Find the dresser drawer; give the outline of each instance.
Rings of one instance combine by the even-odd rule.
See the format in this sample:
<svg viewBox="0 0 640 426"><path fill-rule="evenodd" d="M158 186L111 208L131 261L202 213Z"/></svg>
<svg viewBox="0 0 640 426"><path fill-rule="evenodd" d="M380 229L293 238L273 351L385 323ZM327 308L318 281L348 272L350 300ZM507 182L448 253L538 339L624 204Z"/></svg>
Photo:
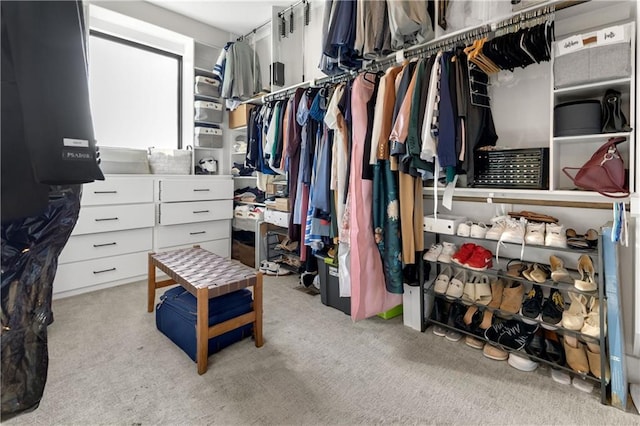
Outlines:
<svg viewBox="0 0 640 426"><path fill-rule="evenodd" d="M198 242L197 245L204 249L209 251L222 257L230 258L231 254L231 239L227 238L211 241ZM168 247L161 250L162 252L167 251L193 247L194 244L187 244L181 245Z"/></svg>
<svg viewBox="0 0 640 426"><path fill-rule="evenodd" d="M114 204L140 203L153 202L153 178L117 178L106 177L106 181L96 181L92 183L83 185L83 191L81 203L84 206Z"/></svg>
<svg viewBox="0 0 640 426"><path fill-rule="evenodd" d="M147 227L153 227L155 223L155 211L154 204L130 204L132 205L108 206L89 206L81 208L78 221L73 231L72 235L78 235L92 233L106 232Z"/></svg>
<svg viewBox="0 0 640 426"><path fill-rule="evenodd" d="M53 292L54 294L123 279L136 277L147 274L148 252L135 253L74 263L59 265L53 285Z"/></svg>
<svg viewBox="0 0 640 426"><path fill-rule="evenodd" d="M200 222L185 224L164 226L162 225L158 226L156 245L161 248L185 244L193 244L202 241L226 238L230 238L230 220L226 219L224 220L205 222Z"/></svg>
<svg viewBox="0 0 640 426"><path fill-rule="evenodd" d="M141 228L137 229L93 234L76 235L70 238L63 250L59 258L59 263L61 264L117 255L142 251L152 251L152 236L153 232L152 228Z"/></svg>
<svg viewBox="0 0 640 426"><path fill-rule="evenodd" d="M227 199L233 199L233 183L232 179L218 179L194 178L192 179L164 179L159 181L159 201L164 202L193 201Z"/></svg>
<svg viewBox="0 0 640 426"><path fill-rule="evenodd" d="M233 214L233 202L230 198L229 200L205 201L174 203L161 203L159 206L159 223L162 225L170 225L226 219L231 219Z"/></svg>

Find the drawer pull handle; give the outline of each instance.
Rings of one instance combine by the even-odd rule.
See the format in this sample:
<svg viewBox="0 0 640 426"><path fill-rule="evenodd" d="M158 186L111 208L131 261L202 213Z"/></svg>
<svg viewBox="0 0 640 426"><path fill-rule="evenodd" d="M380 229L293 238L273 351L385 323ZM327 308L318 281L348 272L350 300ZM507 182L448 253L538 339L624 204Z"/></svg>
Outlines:
<svg viewBox="0 0 640 426"><path fill-rule="evenodd" d="M192 190L195 192L207 192L211 190L207 188L205 189L196 189L198 188Z"/></svg>
<svg viewBox="0 0 640 426"><path fill-rule="evenodd" d="M193 235L204 234L207 232L205 231L199 231L197 232L190 232L190 235Z"/></svg>
<svg viewBox="0 0 640 426"><path fill-rule="evenodd" d="M93 246L94 248L99 247L109 246L116 245L116 242L110 242L112 243L95 244L93 244Z"/></svg>
<svg viewBox="0 0 640 426"><path fill-rule="evenodd" d="M115 271L116 269L114 266L113 268L97 271L93 271L93 274L105 273L106 272Z"/></svg>
<svg viewBox="0 0 640 426"><path fill-rule="evenodd" d="M95 220L96 222L105 221L109 221L118 220L118 217L114 217L110 218L96 218Z"/></svg>
<svg viewBox="0 0 640 426"><path fill-rule="evenodd" d="M94 194L115 194L118 192L115 190L112 190L108 191L94 191Z"/></svg>
<svg viewBox="0 0 640 426"><path fill-rule="evenodd" d="M200 210L198 211L193 211L194 214L203 213L207 213L210 211L208 210Z"/></svg>

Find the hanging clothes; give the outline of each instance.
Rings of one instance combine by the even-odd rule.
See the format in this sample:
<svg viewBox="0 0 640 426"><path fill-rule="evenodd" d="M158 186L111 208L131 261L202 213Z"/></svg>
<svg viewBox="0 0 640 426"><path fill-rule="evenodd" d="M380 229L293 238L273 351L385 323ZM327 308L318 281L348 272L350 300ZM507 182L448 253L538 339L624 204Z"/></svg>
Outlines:
<svg viewBox="0 0 640 426"><path fill-rule="evenodd" d="M300 159L300 152L302 127L298 122L296 118L298 105L305 90L301 88L297 88L295 93L289 100L289 105L287 111L289 117L288 122L289 123L286 138L288 141L285 151L288 177L289 203L289 216L288 237L293 241L300 241L300 225L294 223L294 211L297 200L298 178Z"/></svg>
<svg viewBox="0 0 640 426"><path fill-rule="evenodd" d="M435 34L433 30L431 18L428 11L427 1L397 0L388 0L387 3L389 19L389 26L391 34L391 49L398 50L417 44L424 43L434 38Z"/></svg>
<svg viewBox="0 0 640 426"><path fill-rule="evenodd" d="M355 48L357 7L356 0L343 0L332 2L331 8L330 21L328 28L327 35L323 45L323 54L331 58L338 60L338 66L342 69L359 69L362 63Z"/></svg>
<svg viewBox="0 0 640 426"><path fill-rule="evenodd" d="M355 41L355 50L362 56L367 59L374 59L391 53L391 33L389 29L389 22L386 1L357 0L356 36Z"/></svg>
<svg viewBox="0 0 640 426"><path fill-rule="evenodd" d="M403 301L399 294L390 294L386 289L381 257L374 239L372 211L371 207L373 200L373 182L362 178L362 163L368 119L367 105L374 91L376 82L368 80L366 74L357 76L354 82L352 99L353 129L352 141L351 172L349 184L349 205L351 218L350 222L349 239L351 251L350 263L352 284L351 293L351 314L353 320L364 319L390 309Z"/></svg>
<svg viewBox="0 0 640 426"><path fill-rule="evenodd" d="M222 82L221 97L234 101L241 101L249 99L262 88L259 59L250 45L243 41L237 41L230 46L225 57L223 78Z"/></svg>

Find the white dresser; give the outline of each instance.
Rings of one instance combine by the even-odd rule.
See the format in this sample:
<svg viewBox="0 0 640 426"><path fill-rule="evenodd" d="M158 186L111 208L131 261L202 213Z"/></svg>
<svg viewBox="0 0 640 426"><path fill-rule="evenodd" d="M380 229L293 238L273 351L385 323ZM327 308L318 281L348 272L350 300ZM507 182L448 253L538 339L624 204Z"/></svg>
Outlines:
<svg viewBox="0 0 640 426"><path fill-rule="evenodd" d="M54 298L64 297L140 280L146 279L148 253L190 246L196 244L221 256L229 257L231 244L231 221L233 214L233 183L230 176L168 176L146 175L107 175L106 180L84 185L79 219L69 240L59 258L59 264L53 286Z"/></svg>

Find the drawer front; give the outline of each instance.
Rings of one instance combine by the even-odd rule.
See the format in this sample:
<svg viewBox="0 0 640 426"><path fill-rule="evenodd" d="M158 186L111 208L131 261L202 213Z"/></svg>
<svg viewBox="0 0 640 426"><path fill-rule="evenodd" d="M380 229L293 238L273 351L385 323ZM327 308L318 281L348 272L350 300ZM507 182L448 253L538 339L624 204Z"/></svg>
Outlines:
<svg viewBox="0 0 640 426"><path fill-rule="evenodd" d="M59 258L59 263L61 264L117 255L142 251L152 251L152 238L153 232L152 228L142 228L129 230L92 234L79 235L71 237L64 248Z"/></svg>
<svg viewBox="0 0 640 426"><path fill-rule="evenodd" d="M132 205L110 206L89 206L81 208L78 221L73 231L72 235L79 235L83 234L104 232L149 227L153 227L155 222L155 209L154 204L130 204Z"/></svg>
<svg viewBox="0 0 640 426"><path fill-rule="evenodd" d="M207 201L176 203L163 203L159 205L160 214L159 215L159 223L162 225L171 225L187 223L200 222L228 219L232 219L233 209L233 202L230 198L229 200Z"/></svg>
<svg viewBox="0 0 640 426"><path fill-rule="evenodd" d="M147 274L148 252L135 253L74 263L59 265L53 285L53 292L54 294L123 279Z"/></svg>
<svg viewBox="0 0 640 426"><path fill-rule="evenodd" d="M209 251L222 257L230 258L231 252L231 240L227 238L223 239L211 241L199 242L197 244L202 248ZM168 247L161 250L162 251L167 251L185 248L189 248L193 246L193 244L188 244L182 245Z"/></svg>
<svg viewBox="0 0 640 426"><path fill-rule="evenodd" d="M226 238L230 238L230 220L226 219L224 220L205 222L200 222L185 224L164 226L160 225L158 229L156 242L158 247L163 248L177 245L190 244L194 244L202 241Z"/></svg>
<svg viewBox="0 0 640 426"><path fill-rule="evenodd" d="M233 183L232 179L217 179L195 178L193 179L163 179L159 181L159 201L164 202L189 201L228 199L233 199Z"/></svg>
<svg viewBox="0 0 640 426"><path fill-rule="evenodd" d="M83 206L116 204L139 203L153 202L153 178L115 178L107 177L105 181L96 181L92 183L83 185L83 191L81 203Z"/></svg>

